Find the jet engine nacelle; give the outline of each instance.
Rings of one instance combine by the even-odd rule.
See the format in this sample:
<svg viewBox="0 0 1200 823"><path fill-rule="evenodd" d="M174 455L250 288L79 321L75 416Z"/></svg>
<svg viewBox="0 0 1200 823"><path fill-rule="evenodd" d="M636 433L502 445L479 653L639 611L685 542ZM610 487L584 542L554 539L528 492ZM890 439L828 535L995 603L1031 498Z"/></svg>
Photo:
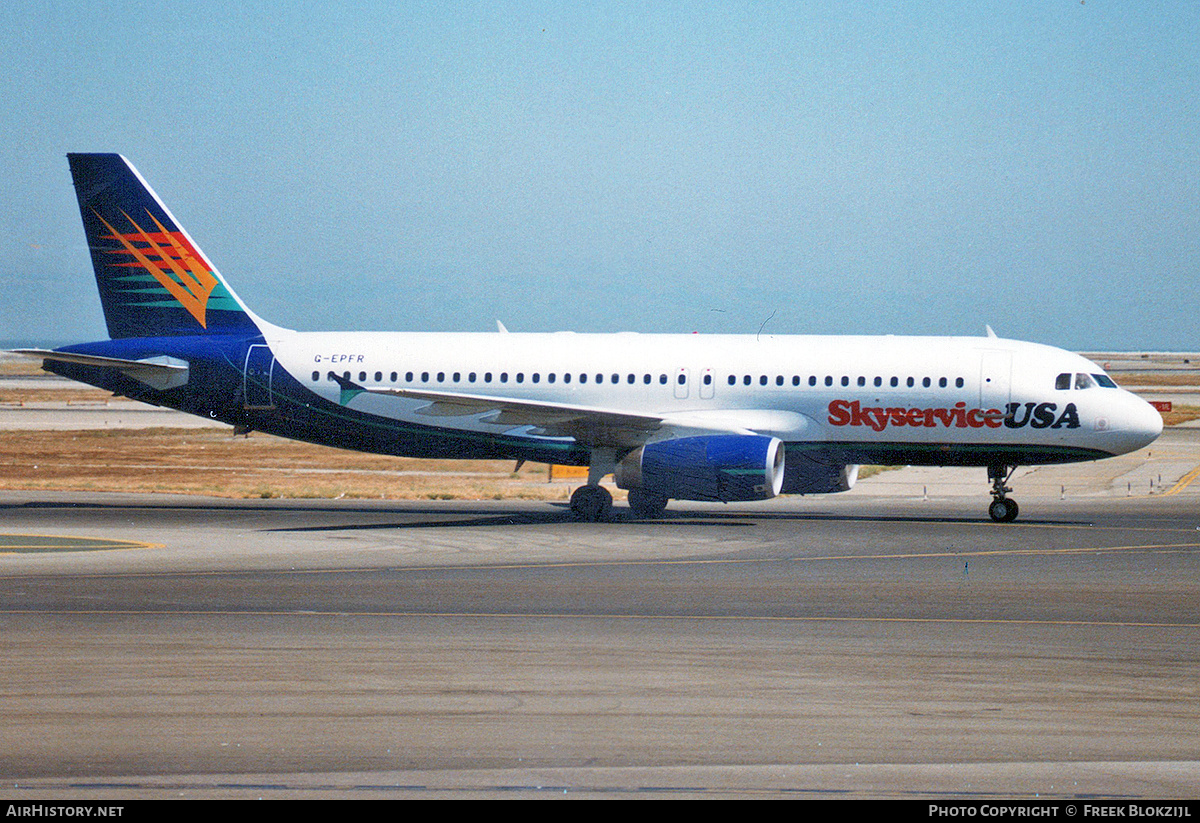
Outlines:
<svg viewBox="0 0 1200 823"><path fill-rule="evenodd" d="M614 475L617 485L626 490L639 489L673 499L728 502L737 502L770 499L780 493L784 477L784 447L779 439L765 436L732 434L688 437L648 444L630 453L617 465Z"/></svg>
<svg viewBox="0 0 1200 823"><path fill-rule="evenodd" d="M782 493L787 494L821 494L847 491L853 487L857 479L859 466L827 461L801 452L794 453L787 463Z"/></svg>

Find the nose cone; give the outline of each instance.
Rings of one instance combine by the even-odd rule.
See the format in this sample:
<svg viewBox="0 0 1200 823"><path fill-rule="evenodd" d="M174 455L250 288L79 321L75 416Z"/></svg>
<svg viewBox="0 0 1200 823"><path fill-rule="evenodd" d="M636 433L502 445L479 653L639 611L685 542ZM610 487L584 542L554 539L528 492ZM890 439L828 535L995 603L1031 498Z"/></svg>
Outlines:
<svg viewBox="0 0 1200 823"><path fill-rule="evenodd" d="M1115 415L1114 438L1115 454L1122 454L1135 451L1148 445L1161 435L1163 428L1163 420L1160 412L1144 400L1130 393L1126 393L1119 417Z"/></svg>
<svg viewBox="0 0 1200 823"><path fill-rule="evenodd" d="M1146 401L1142 400L1142 405L1139 417L1142 435L1145 439L1144 445L1148 445L1160 436L1163 430L1164 422L1161 413Z"/></svg>

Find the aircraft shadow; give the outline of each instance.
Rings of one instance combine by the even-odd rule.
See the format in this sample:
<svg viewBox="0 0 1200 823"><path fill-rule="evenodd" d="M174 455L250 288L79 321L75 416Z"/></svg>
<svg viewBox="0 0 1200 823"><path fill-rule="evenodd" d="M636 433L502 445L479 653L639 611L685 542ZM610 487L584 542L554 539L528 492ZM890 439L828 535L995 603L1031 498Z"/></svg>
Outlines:
<svg viewBox="0 0 1200 823"><path fill-rule="evenodd" d="M423 506L420 501L387 501L382 505L346 505L333 501L228 500L197 502L149 500L145 502L61 501L26 501L0 504L0 509L80 510L113 511L187 511L214 514L241 512L289 512L328 515L367 515L416 518L371 524L348 523L264 529L268 532L312 532L381 529L546 526L560 525L574 521L566 503L550 503L548 511L513 510L490 512L469 511L470 500L458 505ZM721 511L667 511L656 518L638 518L623 506L614 507L611 519L602 525L609 527L716 527L743 528L759 523L814 522L948 524L992 526L996 528L1028 526L1092 526L1091 521L1076 519L1024 518L1012 524L993 523L985 517L857 514L821 512Z"/></svg>

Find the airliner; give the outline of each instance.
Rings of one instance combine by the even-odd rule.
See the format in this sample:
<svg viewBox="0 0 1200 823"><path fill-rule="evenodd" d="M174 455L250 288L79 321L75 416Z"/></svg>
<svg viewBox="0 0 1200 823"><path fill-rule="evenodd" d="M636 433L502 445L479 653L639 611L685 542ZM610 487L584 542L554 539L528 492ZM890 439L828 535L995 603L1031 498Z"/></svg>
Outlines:
<svg viewBox="0 0 1200 823"><path fill-rule="evenodd" d="M614 499L600 481L611 473L635 517L658 517L671 500L738 502L845 491L854 485L860 464L984 467L991 486L990 518L1007 523L1019 513L1008 483L1017 466L1097 460L1138 450L1162 433L1162 417L1152 406L1116 385L1100 366L1074 353L1043 345L1000 338L990 330L978 337L509 333L499 321L495 333L300 332L274 326L251 312L133 166L119 154L79 153L68 157L110 340L17 352L42 359L45 370L134 399L230 424L237 433L260 432L340 448L419 458L503 459L587 466L587 481L572 494L570 510L579 521L610 520Z"/></svg>

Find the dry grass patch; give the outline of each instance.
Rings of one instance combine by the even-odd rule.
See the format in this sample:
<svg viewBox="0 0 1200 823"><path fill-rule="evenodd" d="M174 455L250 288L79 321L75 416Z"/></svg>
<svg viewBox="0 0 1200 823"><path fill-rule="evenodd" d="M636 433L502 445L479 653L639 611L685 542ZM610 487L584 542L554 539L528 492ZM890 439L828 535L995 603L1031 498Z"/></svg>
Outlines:
<svg viewBox="0 0 1200 823"><path fill-rule="evenodd" d="M220 429L151 429L82 431L0 432L0 488L102 491L189 493L229 497L444 499L507 499L566 500L578 481L549 483L546 465L528 464L514 473L514 463L506 461L436 461L380 456L310 445L258 433L242 438Z"/></svg>
<svg viewBox="0 0 1200 823"><path fill-rule="evenodd" d="M1179 424L1200 418L1200 407L1190 405L1178 404L1174 404L1171 412L1161 412L1165 426L1179 425Z"/></svg>
<svg viewBox="0 0 1200 823"><path fill-rule="evenodd" d="M112 393L104 390L81 387L77 384L71 384L63 389L8 389L0 388L0 404L21 405L25 403L36 403L45 402L103 404L114 398Z"/></svg>
<svg viewBox="0 0 1200 823"><path fill-rule="evenodd" d="M1140 387L1173 386L1200 386L1200 370L1177 370L1179 371L1144 373L1131 372L1127 373L1118 373L1114 378L1122 388Z"/></svg>

